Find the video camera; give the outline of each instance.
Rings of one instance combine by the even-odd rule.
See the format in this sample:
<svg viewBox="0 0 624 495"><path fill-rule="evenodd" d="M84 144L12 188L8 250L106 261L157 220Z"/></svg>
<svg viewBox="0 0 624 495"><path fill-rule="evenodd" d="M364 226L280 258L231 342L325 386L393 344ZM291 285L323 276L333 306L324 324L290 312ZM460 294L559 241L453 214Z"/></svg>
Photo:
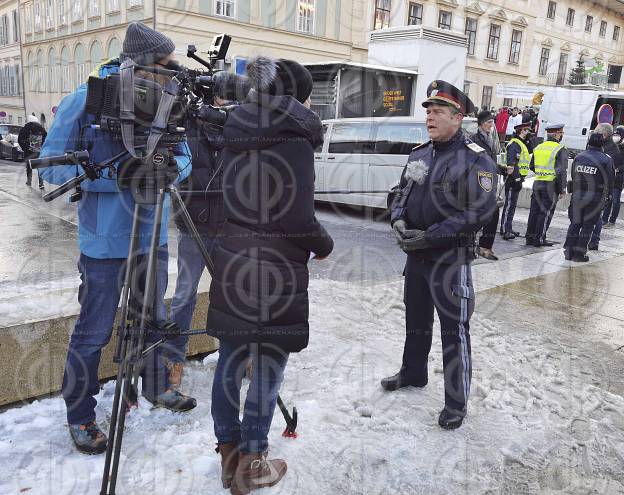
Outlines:
<svg viewBox="0 0 624 495"><path fill-rule="evenodd" d="M85 110L95 120L81 129L80 143L86 129L103 130L123 142L124 151L104 163L94 164L78 150L58 157L49 157L29 162L33 168L67 164L67 157L71 155L73 161L81 166L85 173L63 185L59 189L44 196L44 200L49 201L72 188L76 189L71 201L78 201L82 195L79 185L85 179L95 180L108 171L109 178L115 174L114 161L118 161L117 180L120 188L131 188L136 202L149 203L155 201L155 194L162 186L173 183L178 173L172 147L186 139L186 123L191 117L220 132L232 107L213 107L215 95L226 94L235 100L244 98L249 89L244 78L215 69L217 61L225 59L231 40L230 36L222 34L215 37L208 52L208 61L199 57L195 46L189 45L187 56L203 65L205 69L192 69L176 64L168 68L136 65L132 60L122 61L119 72L102 78L89 77Z"/></svg>

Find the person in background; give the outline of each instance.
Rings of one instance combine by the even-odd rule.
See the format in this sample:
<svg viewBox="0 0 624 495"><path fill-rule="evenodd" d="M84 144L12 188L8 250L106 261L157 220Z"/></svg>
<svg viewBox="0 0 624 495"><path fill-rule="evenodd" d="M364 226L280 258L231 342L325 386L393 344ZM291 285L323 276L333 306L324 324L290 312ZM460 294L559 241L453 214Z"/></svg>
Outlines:
<svg viewBox="0 0 624 495"><path fill-rule="evenodd" d="M613 227L617 216L612 211L614 207L619 215L619 201L621 201L621 187L617 188L621 183L620 173L617 173L624 167L623 160L624 156L621 152L619 146L613 139L614 135L620 137L620 132L624 135L624 128L615 134L612 125L605 123L597 125L593 133L601 133L605 138L603 149L613 160L615 179L614 177L613 190L606 202L603 213L599 217L595 224L588 247L589 250L598 250L603 228L613 228L609 225L610 217L614 217ZM617 196L618 202L618 206L613 206L614 200L613 196Z"/></svg>
<svg viewBox="0 0 624 495"><path fill-rule="evenodd" d="M516 125L522 124L523 120L522 116L519 112L519 110L517 107L513 107L506 126L506 142L513 136Z"/></svg>
<svg viewBox="0 0 624 495"><path fill-rule="evenodd" d="M572 193L570 205L568 211L570 222L564 247L565 259L577 262L586 262L590 259L586 254L593 229L600 216L613 188L614 176L613 158L604 152L605 136L599 132L595 132L589 137L587 149L575 157L572 166Z"/></svg>
<svg viewBox="0 0 624 495"><path fill-rule="evenodd" d="M509 115L508 108L504 106L499 109L497 116L496 114L495 123L497 132L499 137L499 141L501 145L505 142L507 124L509 119Z"/></svg>
<svg viewBox="0 0 624 495"><path fill-rule="evenodd" d="M47 135L45 128L39 123L39 120L34 114L27 117L27 123L20 131L18 137L18 142L24 154L24 159L26 162L26 168L27 178L26 185L30 186L32 182L32 169L29 164L28 160L37 158L44 143ZM39 189L44 190L44 182L39 171L38 174Z"/></svg>
<svg viewBox="0 0 624 495"><path fill-rule="evenodd" d="M494 114L488 111L480 111L477 117L478 127L477 132L470 137L472 141L482 147L496 165L498 163L497 158L499 150L493 139L494 125ZM496 205L498 206L494 211L490 221L483 227L481 235L479 238L477 252L483 258L496 262L498 258L493 251L493 246L499 219L500 205ZM505 173L506 168L499 167L498 173Z"/></svg>

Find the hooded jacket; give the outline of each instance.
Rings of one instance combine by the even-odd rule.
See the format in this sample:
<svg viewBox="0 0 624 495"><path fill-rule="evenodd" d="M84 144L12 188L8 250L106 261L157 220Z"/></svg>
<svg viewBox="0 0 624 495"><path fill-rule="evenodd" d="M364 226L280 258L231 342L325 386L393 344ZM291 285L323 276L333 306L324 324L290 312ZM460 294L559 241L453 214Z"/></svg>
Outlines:
<svg viewBox="0 0 624 495"><path fill-rule="evenodd" d="M322 126L318 116L290 96L272 96L252 91L246 102L232 113L224 129L225 147L223 151L224 229L215 257L216 270L211 283L207 326L209 334L238 345L256 342L273 344L285 352L298 352L308 345L308 261L313 253L320 257L330 255L334 242L314 216L314 147L322 141Z"/></svg>
<svg viewBox="0 0 624 495"><path fill-rule="evenodd" d="M80 251L87 256L99 259L127 258L128 254L135 202L129 189L119 189L117 182L116 172L112 177L105 176L94 181L86 180L82 182L83 197L78 203L79 237ZM85 111L87 92L87 84L82 84L76 91L64 98L59 106L48 135L40 153L40 158L61 155L68 151L89 150L91 163L100 163L120 153L124 148L120 139L115 139L110 133L87 127L97 119ZM74 165L39 168L40 177L53 184L61 184L83 173L82 167ZM142 212L139 236L139 254L147 253L152 232L155 206L145 205ZM186 143L182 143L173 148L180 174L178 179L183 179L190 173L191 165L190 153ZM105 63L95 71L100 78L119 72L119 63L116 59ZM167 244L167 222L170 199L166 196L164 206L159 246ZM86 126L82 140L79 132Z"/></svg>

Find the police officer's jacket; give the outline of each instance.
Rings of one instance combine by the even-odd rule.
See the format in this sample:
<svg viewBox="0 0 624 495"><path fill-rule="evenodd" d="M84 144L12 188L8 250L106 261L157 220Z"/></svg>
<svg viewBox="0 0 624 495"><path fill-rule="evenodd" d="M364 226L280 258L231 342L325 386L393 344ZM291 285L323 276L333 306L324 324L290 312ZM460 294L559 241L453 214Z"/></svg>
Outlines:
<svg viewBox="0 0 624 495"><path fill-rule="evenodd" d="M534 180L533 187L534 190L539 190L554 189L555 194L561 194L566 192L567 178L568 154L567 148L563 147L556 155L554 167L556 176L554 181L544 181ZM531 157L530 169L535 172L535 154L536 150L534 148L532 159ZM554 139L547 139L545 142L551 141L556 142Z"/></svg>
<svg viewBox="0 0 624 495"><path fill-rule="evenodd" d="M611 193L614 182L614 167L612 158L598 147L594 146L589 146L586 150L577 155L573 161L571 174L572 176L573 189L572 202L574 203L580 200L584 203L589 202L597 202L606 199Z"/></svg>
<svg viewBox="0 0 624 495"><path fill-rule="evenodd" d="M425 230L429 248L412 252L410 256L445 263L468 262L474 259L474 235L490 220L496 209L496 186L497 182L496 165L483 149L465 137L461 128L450 140L443 142L428 142L412 150L402 176L399 191L392 208L392 222L403 218L411 229Z"/></svg>
<svg viewBox="0 0 624 495"><path fill-rule="evenodd" d="M507 165L515 167L513 173L507 174L506 181L508 186L520 184L525 180L520 170L520 163L523 151L519 143L514 140L507 146L506 157ZM529 154L532 154L532 147L528 140L522 140L515 132L512 138L522 142L526 147ZM529 156L528 160L530 160Z"/></svg>

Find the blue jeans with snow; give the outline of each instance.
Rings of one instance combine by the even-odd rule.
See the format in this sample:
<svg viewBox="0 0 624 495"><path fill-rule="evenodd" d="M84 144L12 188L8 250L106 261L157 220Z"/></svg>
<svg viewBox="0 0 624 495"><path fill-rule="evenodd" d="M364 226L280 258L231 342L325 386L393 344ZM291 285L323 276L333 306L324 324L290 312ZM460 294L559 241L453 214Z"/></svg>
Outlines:
<svg viewBox="0 0 624 495"><path fill-rule="evenodd" d="M175 294L171 302L170 319L178 324L182 331L188 331L191 326L191 322L196 303L199 282L206 265L199 248L191 235L180 230L178 240L178 273ZM172 362L185 362L189 335L182 335L167 342L165 354L168 360ZM202 235L201 239L210 255L214 253L218 241L213 237Z"/></svg>
<svg viewBox="0 0 624 495"><path fill-rule="evenodd" d="M70 340L62 387L62 392L67 408L67 419L69 424L83 424L95 420L96 395L99 391L98 369L102 350L111 338L115 317L119 302L125 273L126 259L97 259L81 254L78 263L81 280L78 297L81 309ZM167 377L160 348L146 355L141 375L143 379L143 394L149 397L153 397L165 391L167 387ZM159 248L157 271L157 311L159 320L165 320L164 296L167 284L167 272L168 254L166 245ZM140 256L137 263L138 285L133 293L141 295L147 263L147 256ZM146 346L159 340L159 335L153 331L146 335ZM133 304L134 311L138 310L137 304Z"/></svg>
<svg viewBox="0 0 624 495"><path fill-rule="evenodd" d="M245 453L258 453L266 451L268 447L268 435L289 354L265 344L237 345L221 340L217 365L212 390L212 413L215 435L219 444L233 442L237 442L241 451ZM242 379L245 375L247 359L252 358L252 377L245 403L242 423L240 419L240 391Z"/></svg>

